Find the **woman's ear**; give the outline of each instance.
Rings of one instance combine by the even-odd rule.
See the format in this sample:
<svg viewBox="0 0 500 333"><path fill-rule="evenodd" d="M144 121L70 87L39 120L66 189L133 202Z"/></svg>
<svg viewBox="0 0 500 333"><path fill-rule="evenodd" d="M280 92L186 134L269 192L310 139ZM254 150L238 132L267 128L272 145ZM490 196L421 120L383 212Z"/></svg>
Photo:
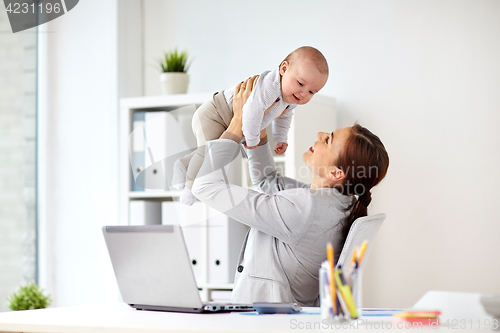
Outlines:
<svg viewBox="0 0 500 333"><path fill-rule="evenodd" d="M279 71L280 71L280 75L283 75L287 70L289 66L289 63L287 61L283 61L280 66Z"/></svg>
<svg viewBox="0 0 500 333"><path fill-rule="evenodd" d="M345 174L343 170L338 168L334 166L334 167L331 168L327 174L327 178L331 181L337 182L341 181L345 178Z"/></svg>

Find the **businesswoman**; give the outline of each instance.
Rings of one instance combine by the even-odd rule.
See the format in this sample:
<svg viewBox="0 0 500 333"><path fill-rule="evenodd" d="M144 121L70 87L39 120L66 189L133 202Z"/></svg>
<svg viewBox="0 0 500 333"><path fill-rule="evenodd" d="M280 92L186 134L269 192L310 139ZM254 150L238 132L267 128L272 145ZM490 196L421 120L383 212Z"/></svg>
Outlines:
<svg viewBox="0 0 500 333"><path fill-rule="evenodd" d="M370 189L385 177L389 164L389 157L379 138L358 124L329 133L318 133L316 142L302 156L313 174L311 184L305 184L277 174L265 131L261 132L261 141L258 147L247 152L252 183L261 190L256 191L226 183L225 167L239 154L239 144L242 138L242 107L250 94L255 80L255 76L236 87L233 103L233 117L228 128L219 139L207 142L205 159L193 187L193 194L209 206L250 227L240 254L236 272L232 301L238 303L267 302L296 302L304 306L319 306L318 272L322 261L326 260L326 244L331 241L338 257L352 222L357 218L366 215L371 199Z"/></svg>

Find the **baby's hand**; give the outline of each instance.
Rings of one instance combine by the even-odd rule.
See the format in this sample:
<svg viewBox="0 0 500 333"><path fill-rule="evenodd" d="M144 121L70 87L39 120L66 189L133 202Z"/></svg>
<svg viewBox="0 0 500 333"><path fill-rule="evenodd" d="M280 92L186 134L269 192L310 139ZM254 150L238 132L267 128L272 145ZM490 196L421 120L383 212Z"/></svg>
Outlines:
<svg viewBox="0 0 500 333"><path fill-rule="evenodd" d="M274 151L275 153L280 155L284 153L287 149L288 144L281 142L277 144L276 147Z"/></svg>

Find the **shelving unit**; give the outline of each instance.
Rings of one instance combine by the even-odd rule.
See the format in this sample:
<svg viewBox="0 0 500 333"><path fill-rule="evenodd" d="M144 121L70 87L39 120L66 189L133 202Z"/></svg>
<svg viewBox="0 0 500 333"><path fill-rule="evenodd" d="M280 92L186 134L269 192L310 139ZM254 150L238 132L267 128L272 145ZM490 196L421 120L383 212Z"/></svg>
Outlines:
<svg viewBox="0 0 500 333"><path fill-rule="evenodd" d="M192 207L184 206L179 203L180 191L170 190L154 190L132 191L133 174L131 166L131 157L133 153L129 151L132 138L129 138L133 129L133 119L134 112L170 112L186 106L194 105L193 111L205 102L212 98L212 94L185 94L180 95L128 98L120 100L120 224L125 225L130 224L129 203L135 200L140 200L161 202L162 210L164 202L173 202L179 219L193 217L198 220L196 225L199 229L183 228L187 246L193 263L193 268L201 294L203 300L210 300L212 290L232 290L233 286L230 274L223 274L230 271L234 275L236 261L246 232L248 228L223 216L214 217L214 213L206 206L198 202ZM214 232L219 232L219 236L228 238L225 250L210 243L209 239ZM218 258L219 266L215 267L213 263L209 262L209 252L219 251L222 257ZM192 137L192 142L196 143L189 123L184 122L183 134ZM239 180L240 169L233 171L238 174L235 183ZM182 221L181 225L186 227L190 221ZM209 229L214 222L218 228ZM162 218L155 223L162 223L166 219ZM209 282L214 279L214 274L218 278L216 282ZM147 164L141 172L147 172ZM197 237L198 242L193 242L193 237ZM181 140L177 136L172 141Z"/></svg>
<svg viewBox="0 0 500 333"><path fill-rule="evenodd" d="M226 220L213 217L214 213L206 206L200 203L195 203L196 208L184 207L184 218L189 220L192 213L197 210L201 216L201 237L196 244L196 250L191 246L192 251L200 251L198 255L202 256L196 267L193 266L203 300L210 300L212 290L233 290L232 278L236 267L236 263L246 231L247 227L224 216ZM180 195L180 191L159 190L132 191L133 178L129 148L134 112L150 112L173 111L185 106L194 105L193 110L212 98L212 94L185 94L180 95L128 98L120 100L120 189L120 225L130 225L129 206L130 201L138 200L168 202L178 202ZM307 168L302 160L302 154L315 142L317 131L326 131L330 132L336 128L335 100L329 97L316 95L307 105L299 106L295 109L289 136L289 144L287 152L281 156L275 156L275 161L284 167L286 176L293 177L305 182L309 181L307 172L302 171ZM245 186L248 181L241 169L246 162L236 161L229 177L231 182ZM210 233L214 230L224 230L227 239L226 244L209 244ZM211 255L215 251L222 251L224 259L224 263L217 267L213 266ZM190 126L183 128L183 134L189 135L193 132ZM187 246L191 256L190 245L186 235L191 231L184 229ZM217 270L222 279L214 282L214 274ZM216 219L220 228L209 229ZM271 142L272 136L270 128L268 132ZM226 247L221 250L221 246Z"/></svg>
<svg viewBox="0 0 500 333"><path fill-rule="evenodd" d="M163 199L178 198L181 194L175 191L161 192L131 191L132 187L132 173L129 152L129 136L132 131L132 117L134 112L145 111L157 112L158 111L171 111L186 106L194 104L197 108L203 103L211 98L211 94L202 94L190 95L185 94L181 95L161 96L146 97L128 98L120 99L120 152L119 156L120 180L120 186L119 190L120 196L120 224L125 225L129 224L128 204L130 200L147 199Z"/></svg>

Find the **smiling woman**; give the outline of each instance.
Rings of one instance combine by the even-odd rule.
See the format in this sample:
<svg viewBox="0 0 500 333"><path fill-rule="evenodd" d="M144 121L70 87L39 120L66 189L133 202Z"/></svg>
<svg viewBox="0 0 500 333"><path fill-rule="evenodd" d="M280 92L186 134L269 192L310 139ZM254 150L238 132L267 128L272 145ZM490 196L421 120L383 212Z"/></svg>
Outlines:
<svg viewBox="0 0 500 333"><path fill-rule="evenodd" d="M335 249L341 249L350 226L355 219L366 214L371 198L370 190L385 177L389 163L388 154L379 138L358 124L329 133L318 133L318 139L302 157L313 173L311 184L305 184L277 174L265 131L261 132L259 146L253 150L246 149L252 182L261 191L254 191L226 183L224 168L237 154L242 136L242 120L243 106L251 92L254 78L236 86L233 103L234 115L227 129L218 140L208 142L205 154L209 157L204 161L193 187L193 192L200 200L235 220L251 227L244 242L238 264L232 301L239 303L266 302L296 302L304 306L319 306L318 272L321 264L326 258L326 243L331 242ZM351 172L347 170L372 167L378 171L371 173ZM337 250L336 258L341 254Z"/></svg>

